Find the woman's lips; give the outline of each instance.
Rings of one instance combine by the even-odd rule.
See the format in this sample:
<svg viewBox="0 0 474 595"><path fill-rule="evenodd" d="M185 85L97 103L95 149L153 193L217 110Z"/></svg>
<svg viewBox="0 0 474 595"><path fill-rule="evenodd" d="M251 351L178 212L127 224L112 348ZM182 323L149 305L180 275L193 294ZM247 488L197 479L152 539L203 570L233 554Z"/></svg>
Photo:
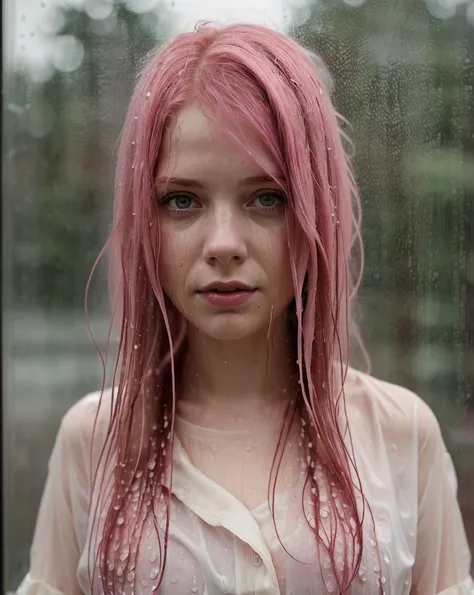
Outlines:
<svg viewBox="0 0 474 595"><path fill-rule="evenodd" d="M245 290L240 288L232 291L222 291L210 290L199 292L199 296L213 306L220 308L229 308L240 306L249 300L256 292L256 290Z"/></svg>

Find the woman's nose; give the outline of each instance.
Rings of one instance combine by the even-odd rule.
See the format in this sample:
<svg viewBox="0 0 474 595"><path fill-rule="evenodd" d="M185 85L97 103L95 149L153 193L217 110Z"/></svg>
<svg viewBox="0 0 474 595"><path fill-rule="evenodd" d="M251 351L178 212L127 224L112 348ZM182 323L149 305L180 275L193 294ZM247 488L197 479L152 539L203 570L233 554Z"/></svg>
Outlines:
<svg viewBox="0 0 474 595"><path fill-rule="evenodd" d="M223 265L227 265L232 262L243 262L247 256L247 246L244 234L244 223L238 215L229 206L221 209L217 209L210 218L209 223L206 229L206 237L204 247L204 258L210 264L214 264L219 263Z"/></svg>

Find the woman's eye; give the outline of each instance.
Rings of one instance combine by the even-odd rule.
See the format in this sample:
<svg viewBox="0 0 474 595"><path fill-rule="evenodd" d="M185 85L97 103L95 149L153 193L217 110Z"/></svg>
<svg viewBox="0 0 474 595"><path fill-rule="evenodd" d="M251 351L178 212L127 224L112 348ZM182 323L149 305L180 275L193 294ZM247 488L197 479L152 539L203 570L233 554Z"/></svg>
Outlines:
<svg viewBox="0 0 474 595"><path fill-rule="evenodd" d="M258 207L262 207L266 209L277 208L285 204L285 199L281 194L277 193L266 193L260 195L256 197L255 201Z"/></svg>
<svg viewBox="0 0 474 595"><path fill-rule="evenodd" d="M198 202L190 196L186 195L176 195L167 198L162 201L168 208L170 210L178 211L187 210L196 206Z"/></svg>

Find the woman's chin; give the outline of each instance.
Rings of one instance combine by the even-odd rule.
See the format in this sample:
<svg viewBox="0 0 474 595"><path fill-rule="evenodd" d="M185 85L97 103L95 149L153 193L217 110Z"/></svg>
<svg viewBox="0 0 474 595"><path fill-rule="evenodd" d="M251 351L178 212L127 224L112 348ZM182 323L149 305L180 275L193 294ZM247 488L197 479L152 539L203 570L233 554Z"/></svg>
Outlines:
<svg viewBox="0 0 474 595"><path fill-rule="evenodd" d="M205 321L201 324L196 325L197 321L193 321L193 326L195 326L199 332L216 341L237 341L245 339L263 330L263 325L255 324L255 321L244 320L239 316L220 316L219 319L215 319L211 321Z"/></svg>

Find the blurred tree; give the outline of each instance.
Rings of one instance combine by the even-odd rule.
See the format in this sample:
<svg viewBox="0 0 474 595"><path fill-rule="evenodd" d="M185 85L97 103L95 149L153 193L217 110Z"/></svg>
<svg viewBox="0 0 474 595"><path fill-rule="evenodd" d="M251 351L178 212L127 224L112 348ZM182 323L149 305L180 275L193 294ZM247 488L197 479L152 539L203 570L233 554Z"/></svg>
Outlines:
<svg viewBox="0 0 474 595"><path fill-rule="evenodd" d="M15 305L19 307L38 306L52 309L82 307L86 280L108 230L112 206L114 152L121 124L141 61L157 41L151 31L159 26L155 14L138 15L119 3L108 20L114 25L97 33L99 22L93 21L83 10L63 9L64 25L56 36L71 35L83 45L84 57L80 66L72 72L55 70L51 79L42 84L33 83L22 74L16 74L9 84L15 103L26 103L25 113L20 117L23 127L15 131L14 142L18 150L10 161L12 170L6 180L9 194L14 197L12 219L14 223L15 247L13 270Z"/></svg>
<svg viewBox="0 0 474 595"><path fill-rule="evenodd" d="M363 201L366 260L362 299L371 315L363 322L375 368L394 380L433 397L432 405L440 410L461 396L467 398L472 393L474 349L472 322L467 321L467 309L474 301L472 281L466 282L473 258L472 207L474 196L474 169L472 92L474 81L473 29L462 12L447 21L434 18L423 0L379 0L351 6L339 0L323 0L312 3L310 18L292 30L292 35L324 59L335 81L334 99L339 112L352 123L356 152L354 163Z"/></svg>

